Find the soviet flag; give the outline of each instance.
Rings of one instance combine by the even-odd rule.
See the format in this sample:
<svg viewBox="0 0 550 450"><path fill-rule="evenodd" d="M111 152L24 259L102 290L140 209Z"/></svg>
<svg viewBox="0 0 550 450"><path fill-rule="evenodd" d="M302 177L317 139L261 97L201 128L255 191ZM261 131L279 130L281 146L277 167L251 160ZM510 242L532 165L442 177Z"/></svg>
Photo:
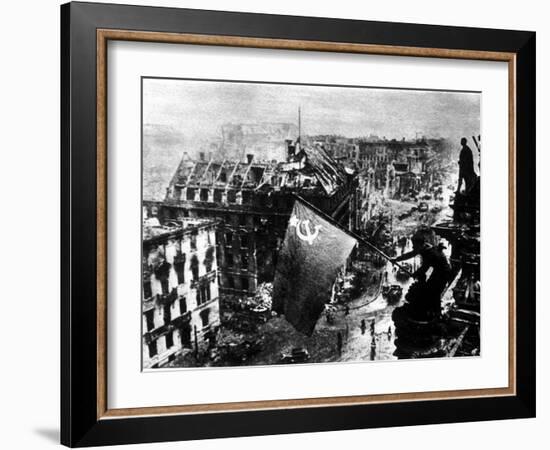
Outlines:
<svg viewBox="0 0 550 450"><path fill-rule="evenodd" d="M338 273L345 263L357 240L322 213L318 212L301 200L297 198L290 217L283 244L278 256L273 289L273 310L284 315L287 321L303 334L311 335L326 303L330 300L332 288Z"/></svg>

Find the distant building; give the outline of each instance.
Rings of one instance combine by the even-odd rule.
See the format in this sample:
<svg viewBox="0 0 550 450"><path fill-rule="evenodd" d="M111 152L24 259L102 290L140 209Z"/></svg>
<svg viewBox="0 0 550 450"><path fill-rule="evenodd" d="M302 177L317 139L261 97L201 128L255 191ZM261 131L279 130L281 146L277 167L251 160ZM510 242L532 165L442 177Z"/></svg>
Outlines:
<svg viewBox="0 0 550 450"><path fill-rule="evenodd" d="M358 170L371 168L375 170L374 179L374 188L384 190L387 197L392 197L405 195L412 191L417 191L423 188L428 190L432 179L432 164L436 158L432 143L422 140L406 141L405 139L399 140L369 140L361 140L358 144L359 148L354 162Z"/></svg>
<svg viewBox="0 0 550 450"><path fill-rule="evenodd" d="M221 149L225 158L237 161L246 161L246 154L253 155L255 161L259 162L280 161L285 161L286 157L286 146L285 142L297 134L297 127L292 123L256 123L252 124L226 124L221 127L222 140Z"/></svg>
<svg viewBox="0 0 550 450"><path fill-rule="evenodd" d="M349 212L354 206L355 180L320 147L301 147L299 143L287 139L286 146L287 155L284 162L257 162L253 155L248 155L246 161L232 160L200 160L182 159L167 190L166 198L158 214L162 223L187 218L212 218L220 221L217 233L220 290L226 294L253 295L259 283L273 281L278 250L283 240L294 201L294 194L298 194L347 227L353 225L354 215ZM157 205L145 204L151 208Z"/></svg>
<svg viewBox="0 0 550 450"><path fill-rule="evenodd" d="M186 220L160 225L158 219L145 214L143 233L143 251L142 255L143 285L142 294L143 368L156 368L171 360L184 348L197 349L205 346L219 323L219 293L217 277L216 238L216 222L209 220ZM149 208L157 207L153 202Z"/></svg>
<svg viewBox="0 0 550 450"><path fill-rule="evenodd" d="M427 185L431 180L430 175L431 165L434 160L435 153L434 148L440 148L443 140L439 139L426 140L426 138L411 140L401 139L401 140L381 138L373 135L360 138L346 138L341 136L321 135L307 138L325 150L329 156L343 165L360 173L371 168L375 171L373 181L372 188L383 191L388 198L403 194Z"/></svg>
<svg viewBox="0 0 550 450"><path fill-rule="evenodd" d="M359 149L357 142L358 142L358 138L349 138L341 136L327 135L319 135L308 138L314 142L314 143L322 147L333 159L354 165Z"/></svg>
<svg viewBox="0 0 550 450"><path fill-rule="evenodd" d="M358 176L357 192L356 197L354 230L361 232L365 230L371 218L381 210L382 206L382 194L374 188L375 182L374 178L375 174L375 170L371 167L371 168L361 171Z"/></svg>

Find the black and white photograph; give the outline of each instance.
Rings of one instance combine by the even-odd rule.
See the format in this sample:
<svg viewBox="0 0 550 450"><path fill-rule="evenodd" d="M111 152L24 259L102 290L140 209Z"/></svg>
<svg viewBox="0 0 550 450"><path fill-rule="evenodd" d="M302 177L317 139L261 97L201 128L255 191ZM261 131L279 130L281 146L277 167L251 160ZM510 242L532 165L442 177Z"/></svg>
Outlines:
<svg viewBox="0 0 550 450"><path fill-rule="evenodd" d="M360 362L422 358L476 357L480 355L480 116L481 94L477 92L423 90L353 86L312 85L223 80L181 79L142 77L142 369Z"/></svg>
<svg viewBox="0 0 550 450"><path fill-rule="evenodd" d="M550 270L549 152L545 132L550 117L550 35L545 2L495 3L464 0L455 7L434 0L378 2L320 2L231 0L82 0L6 2L2 32L3 189L4 289L2 404L4 415L0 449L104 448L125 445L124 450L325 450L378 447L390 450L515 450L547 442L550 425L550 334L547 278Z"/></svg>

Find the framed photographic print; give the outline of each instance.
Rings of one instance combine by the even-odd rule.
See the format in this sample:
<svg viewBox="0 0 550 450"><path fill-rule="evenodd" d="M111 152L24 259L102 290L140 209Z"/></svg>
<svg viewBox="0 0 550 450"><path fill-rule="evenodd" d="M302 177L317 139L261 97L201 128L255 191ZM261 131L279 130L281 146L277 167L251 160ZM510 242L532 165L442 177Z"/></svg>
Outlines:
<svg viewBox="0 0 550 450"><path fill-rule="evenodd" d="M69 2L61 7L62 100L62 349L62 443L69 447L530 417L535 415L535 171L535 33L530 32Z"/></svg>

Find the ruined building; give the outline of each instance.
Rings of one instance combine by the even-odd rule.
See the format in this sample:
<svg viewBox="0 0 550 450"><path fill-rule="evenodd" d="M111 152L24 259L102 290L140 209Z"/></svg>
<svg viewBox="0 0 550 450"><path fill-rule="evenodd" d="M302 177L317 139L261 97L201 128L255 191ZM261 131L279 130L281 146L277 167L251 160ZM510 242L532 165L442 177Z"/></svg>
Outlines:
<svg viewBox="0 0 550 450"><path fill-rule="evenodd" d="M404 140L398 141L394 139L390 141L360 141L357 153L353 155L356 166L361 169L372 167L375 171L374 183L376 188L385 190L388 197L405 195L412 191L417 191L428 186L430 179L430 165L434 159L434 153L430 145L423 140L415 141L408 141Z"/></svg>
<svg viewBox="0 0 550 450"><path fill-rule="evenodd" d="M292 123L256 123L252 124L226 124L221 127L222 143L223 153L226 158L233 160L246 161L246 154L253 154L255 161L269 161L273 160L282 161L286 159L286 141L296 135L298 131L296 126Z"/></svg>
<svg viewBox="0 0 550 450"><path fill-rule="evenodd" d="M357 193L355 197L356 202L355 207L355 217L354 230L360 234L364 233L368 227L373 216L385 211L386 207L384 203L383 192L374 188L375 184L375 169L371 167L360 172L357 177Z"/></svg>
<svg viewBox="0 0 550 450"><path fill-rule="evenodd" d="M143 277L142 304L143 368L156 368L173 359L176 354L187 348L197 350L207 345L219 322L219 309L217 271L215 221L206 220L186 219L161 225L156 218L146 218L144 222L142 263Z"/></svg>
<svg viewBox="0 0 550 450"><path fill-rule="evenodd" d="M305 146L301 147L299 142L286 140L286 157L281 161L273 160L269 162L257 161L254 154L248 154L245 161L237 159L205 159L193 160L184 156L175 172L162 205L145 204L150 208L156 207L159 219L163 222L188 218L211 218L219 221L217 232L217 250L221 291L227 294L252 295L260 283L273 281L278 248L282 242L295 198L293 194L298 194L345 226L349 227L353 217L349 209L353 207L354 179L321 148Z"/></svg>

